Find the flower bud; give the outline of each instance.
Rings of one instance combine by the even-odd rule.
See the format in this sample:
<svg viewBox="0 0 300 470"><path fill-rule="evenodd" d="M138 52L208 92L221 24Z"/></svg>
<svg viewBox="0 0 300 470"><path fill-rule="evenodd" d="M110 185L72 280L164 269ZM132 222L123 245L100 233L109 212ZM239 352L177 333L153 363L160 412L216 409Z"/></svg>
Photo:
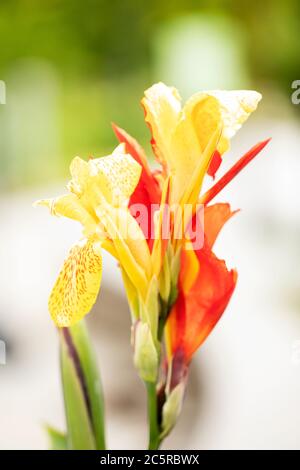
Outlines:
<svg viewBox="0 0 300 470"><path fill-rule="evenodd" d="M162 413L162 430L160 438L162 439L167 436L174 426L181 411L184 394L185 388L185 382L183 381L178 384L171 392L167 397L166 401L163 406Z"/></svg>
<svg viewBox="0 0 300 470"><path fill-rule="evenodd" d="M158 364L158 354L156 349L154 343L150 329L147 323L143 323L139 320L136 324L134 334L134 363L139 372L139 374L142 380L150 382L155 382L157 378Z"/></svg>

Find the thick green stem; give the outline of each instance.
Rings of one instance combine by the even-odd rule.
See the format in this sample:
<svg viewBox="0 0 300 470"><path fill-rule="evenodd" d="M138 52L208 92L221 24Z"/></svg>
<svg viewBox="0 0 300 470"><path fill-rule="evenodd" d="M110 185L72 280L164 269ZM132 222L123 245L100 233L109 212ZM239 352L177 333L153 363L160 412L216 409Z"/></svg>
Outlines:
<svg viewBox="0 0 300 470"><path fill-rule="evenodd" d="M149 443L148 450L155 450L159 448L160 444L160 431L158 421L157 399L156 388L156 384L151 382L145 382L146 387L147 391L148 409L149 434Z"/></svg>

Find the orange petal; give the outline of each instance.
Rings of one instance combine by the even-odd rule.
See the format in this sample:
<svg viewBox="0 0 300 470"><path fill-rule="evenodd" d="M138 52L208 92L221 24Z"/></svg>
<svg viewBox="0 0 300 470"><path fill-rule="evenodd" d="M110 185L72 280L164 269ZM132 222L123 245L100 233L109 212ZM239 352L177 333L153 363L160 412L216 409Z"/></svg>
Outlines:
<svg viewBox="0 0 300 470"><path fill-rule="evenodd" d="M205 242L208 247L212 248L218 235L220 231L224 225L237 211L231 211L230 205L226 203L218 203L213 205L205 207L204 212L204 222Z"/></svg>
<svg viewBox="0 0 300 470"><path fill-rule="evenodd" d="M190 361L194 353L205 340L216 324L222 315L229 301L234 289L236 282L237 274L234 270L228 271L225 262L218 259L208 248L204 248L197 253L200 266L199 274L193 286L188 293L184 293L183 289L179 285L179 296L168 318L171 347L173 354L180 348L184 351L186 363ZM181 276L185 276L182 271Z"/></svg>

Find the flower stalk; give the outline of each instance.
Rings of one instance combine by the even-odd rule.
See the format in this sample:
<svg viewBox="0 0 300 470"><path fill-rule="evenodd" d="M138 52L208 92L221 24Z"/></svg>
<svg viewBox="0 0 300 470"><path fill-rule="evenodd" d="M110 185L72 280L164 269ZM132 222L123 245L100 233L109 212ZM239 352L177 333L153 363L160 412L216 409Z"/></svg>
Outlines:
<svg viewBox="0 0 300 470"><path fill-rule="evenodd" d="M152 382L145 382L147 393L148 416L149 432L149 439L148 450L155 450L159 449L161 441L160 438L160 429L158 421L158 409L157 402L156 383Z"/></svg>

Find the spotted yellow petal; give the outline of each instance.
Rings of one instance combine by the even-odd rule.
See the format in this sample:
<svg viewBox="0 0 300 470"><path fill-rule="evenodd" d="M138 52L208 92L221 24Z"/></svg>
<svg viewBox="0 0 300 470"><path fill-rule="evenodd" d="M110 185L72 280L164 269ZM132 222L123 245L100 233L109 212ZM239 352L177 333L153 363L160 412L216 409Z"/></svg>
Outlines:
<svg viewBox="0 0 300 470"><path fill-rule="evenodd" d="M98 186L97 187L107 202L114 206L118 206L128 199L134 191L138 183L141 173L141 167L130 155L115 151L112 155L96 159L89 160L89 166L90 176L92 179L91 183Z"/></svg>
<svg viewBox="0 0 300 470"><path fill-rule="evenodd" d="M88 163L79 157L75 157L72 161L70 165L70 171L72 179L69 183L68 188L69 190L79 196L83 194L87 186L88 181L89 177L89 167Z"/></svg>
<svg viewBox="0 0 300 470"><path fill-rule="evenodd" d="M126 146L124 142L122 142L113 150L112 155L114 155L127 154L126 150Z"/></svg>
<svg viewBox="0 0 300 470"><path fill-rule="evenodd" d="M49 309L52 319L58 327L68 327L76 323L86 315L90 311L96 300L100 287L102 271L102 260L99 243L84 239L72 247L57 279L49 299Z"/></svg>

